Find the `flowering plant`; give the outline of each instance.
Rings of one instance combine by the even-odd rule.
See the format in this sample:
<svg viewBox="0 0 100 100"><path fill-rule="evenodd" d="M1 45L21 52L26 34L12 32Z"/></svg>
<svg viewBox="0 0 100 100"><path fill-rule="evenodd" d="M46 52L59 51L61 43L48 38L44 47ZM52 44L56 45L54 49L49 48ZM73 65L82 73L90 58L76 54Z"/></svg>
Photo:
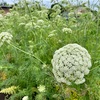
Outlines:
<svg viewBox="0 0 100 100"><path fill-rule="evenodd" d="M72 30L69 28L64 28L63 27L62 32L68 33L72 33Z"/></svg>
<svg viewBox="0 0 100 100"><path fill-rule="evenodd" d="M24 100L29 100L28 96L25 96L21 99Z"/></svg>
<svg viewBox="0 0 100 100"><path fill-rule="evenodd" d="M11 41L13 36L9 33L7 32L1 32L0 35L0 48L2 46L4 42L10 43L10 41Z"/></svg>
<svg viewBox="0 0 100 100"><path fill-rule="evenodd" d="M77 44L69 44L65 46L54 52L56 53L53 56L52 62L53 68L53 73L57 81L60 82L66 83L67 85L71 85L72 83L72 82L76 84L81 84L85 82L85 80L84 75L90 74L89 73L89 69L92 65L91 64L91 58L87 50L79 45Z"/></svg>
<svg viewBox="0 0 100 100"><path fill-rule="evenodd" d="M40 85L38 88L38 91L41 92L45 92L45 86L44 85Z"/></svg>

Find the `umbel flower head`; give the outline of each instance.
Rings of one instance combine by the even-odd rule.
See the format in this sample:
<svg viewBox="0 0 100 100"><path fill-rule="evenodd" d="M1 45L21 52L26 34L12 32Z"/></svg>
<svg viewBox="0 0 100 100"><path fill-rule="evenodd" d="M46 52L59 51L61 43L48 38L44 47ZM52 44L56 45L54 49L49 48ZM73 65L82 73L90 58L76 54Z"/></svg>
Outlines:
<svg viewBox="0 0 100 100"><path fill-rule="evenodd" d="M52 62L53 69L53 73L57 81L61 83L62 81L62 83L66 83L67 85L71 85L72 83L77 84L81 84L85 82L85 80L84 76L88 74L89 74L89 69L92 65L91 62L91 58L87 50L83 47L77 44L69 44L63 47L58 50L56 50L53 56L53 58L51 62Z"/></svg>
<svg viewBox="0 0 100 100"><path fill-rule="evenodd" d="M45 92L45 86L43 85L39 85L41 86L37 87L39 92Z"/></svg>
<svg viewBox="0 0 100 100"><path fill-rule="evenodd" d="M24 100L29 100L29 97L27 96L25 96L21 99Z"/></svg>
<svg viewBox="0 0 100 100"><path fill-rule="evenodd" d="M1 32L0 35L0 48L2 46L4 42L10 43L10 41L11 41L13 36L9 33L7 32Z"/></svg>
<svg viewBox="0 0 100 100"><path fill-rule="evenodd" d="M68 33L72 33L72 30L69 28L64 28L63 27L62 32Z"/></svg>

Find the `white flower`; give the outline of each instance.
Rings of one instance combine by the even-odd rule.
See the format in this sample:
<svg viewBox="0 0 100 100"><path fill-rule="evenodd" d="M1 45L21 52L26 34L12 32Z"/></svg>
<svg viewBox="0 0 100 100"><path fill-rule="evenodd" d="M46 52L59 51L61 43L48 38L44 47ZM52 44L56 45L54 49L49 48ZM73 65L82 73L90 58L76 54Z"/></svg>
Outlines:
<svg viewBox="0 0 100 100"><path fill-rule="evenodd" d="M44 21L41 19L39 20L37 20L37 24L40 25L44 25Z"/></svg>
<svg viewBox="0 0 100 100"><path fill-rule="evenodd" d="M56 18L57 19L61 18L61 16L59 15L57 15Z"/></svg>
<svg viewBox="0 0 100 100"><path fill-rule="evenodd" d="M2 13L1 15L0 13L0 17L3 17Z"/></svg>
<svg viewBox="0 0 100 100"><path fill-rule="evenodd" d="M30 22L26 24L25 27L27 29L32 29L33 27L32 22Z"/></svg>
<svg viewBox="0 0 100 100"><path fill-rule="evenodd" d="M42 11L37 11L38 15L42 17L43 18L47 18L48 14L47 15L48 11L49 10L43 10L42 8Z"/></svg>
<svg viewBox="0 0 100 100"><path fill-rule="evenodd" d="M75 84L78 84L76 85L84 83L85 81L84 77L83 79L77 79L75 82Z"/></svg>
<svg viewBox="0 0 100 100"><path fill-rule="evenodd" d="M67 14L69 15L67 16L71 17L75 16L75 13L73 12L71 12Z"/></svg>
<svg viewBox="0 0 100 100"><path fill-rule="evenodd" d="M89 69L85 69L84 72L85 75L89 74L90 69L89 71Z"/></svg>
<svg viewBox="0 0 100 100"><path fill-rule="evenodd" d="M56 50L54 56L53 54L53 59L51 61L53 68L53 72L55 77L57 81L61 83L62 82L68 84L66 85L71 85L72 82L76 84L81 84L85 82L85 80L84 76L88 74L89 74L89 69L92 65L91 62L91 58L87 50L79 45L77 44L69 44L63 47L58 50Z"/></svg>
<svg viewBox="0 0 100 100"><path fill-rule="evenodd" d="M72 33L72 30L69 28L64 28L63 27L62 32L68 33Z"/></svg>
<svg viewBox="0 0 100 100"><path fill-rule="evenodd" d="M12 13L8 12L7 14L6 12L6 17L11 17L12 15Z"/></svg>
<svg viewBox="0 0 100 100"><path fill-rule="evenodd" d="M25 26L25 23L19 23L19 26Z"/></svg>
<svg viewBox="0 0 100 100"><path fill-rule="evenodd" d="M77 12L78 17L80 15L82 15L82 12Z"/></svg>
<svg viewBox="0 0 100 100"><path fill-rule="evenodd" d="M0 21L3 21L4 18L2 14L0 14Z"/></svg>
<svg viewBox="0 0 100 100"><path fill-rule="evenodd" d="M24 100L29 100L28 96L25 96L21 99Z"/></svg>
<svg viewBox="0 0 100 100"><path fill-rule="evenodd" d="M39 85L41 86L37 87L39 92L45 92L45 86L43 85Z"/></svg>
<svg viewBox="0 0 100 100"><path fill-rule="evenodd" d="M0 48L2 46L4 42L7 42L9 44L12 39L13 36L9 33L7 32L1 32L0 35Z"/></svg>
<svg viewBox="0 0 100 100"><path fill-rule="evenodd" d="M56 30L53 30L49 33L52 34L56 33Z"/></svg>
<svg viewBox="0 0 100 100"><path fill-rule="evenodd" d="M48 37L51 38L49 37L53 37L57 34L49 34Z"/></svg>

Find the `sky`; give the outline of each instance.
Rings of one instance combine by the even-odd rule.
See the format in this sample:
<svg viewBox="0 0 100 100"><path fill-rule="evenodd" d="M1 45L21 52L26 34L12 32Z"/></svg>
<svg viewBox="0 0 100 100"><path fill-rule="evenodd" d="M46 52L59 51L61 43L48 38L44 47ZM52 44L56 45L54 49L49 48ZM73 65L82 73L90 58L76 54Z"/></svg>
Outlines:
<svg viewBox="0 0 100 100"><path fill-rule="evenodd" d="M2 1L7 2L8 4L14 4L14 3L17 3L18 0L0 0L0 4ZM51 0L38 0L38 1L43 1L43 4L46 5L47 7L50 7L51 3L50 3ZM99 0L89 0L90 1L91 5L96 4L97 3L97 1L99 1ZM88 0L77 0L77 1L84 1L85 2L85 1L88 1ZM76 1L76 0L72 0L72 1ZM71 1L71 0L68 0L68 1ZM31 0L34 1L34 0ZM57 0L60 1L60 0ZM35 0L36 1L36 0Z"/></svg>

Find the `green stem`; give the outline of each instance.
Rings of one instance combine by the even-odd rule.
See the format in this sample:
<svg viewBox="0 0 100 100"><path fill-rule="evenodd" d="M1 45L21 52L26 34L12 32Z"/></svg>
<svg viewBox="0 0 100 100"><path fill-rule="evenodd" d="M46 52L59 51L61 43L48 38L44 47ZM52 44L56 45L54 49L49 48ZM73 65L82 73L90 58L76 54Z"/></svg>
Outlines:
<svg viewBox="0 0 100 100"><path fill-rule="evenodd" d="M65 90L64 92L65 89L63 84L60 84L61 88L61 94L63 95L63 99L65 100L66 99Z"/></svg>
<svg viewBox="0 0 100 100"><path fill-rule="evenodd" d="M93 68L89 71L92 71L98 68L100 68L100 66L98 66Z"/></svg>
<svg viewBox="0 0 100 100"><path fill-rule="evenodd" d="M33 57L39 61L43 64L44 64L44 62L38 58L36 56L29 53L17 47L12 44L8 44L10 45L16 49L28 55Z"/></svg>

